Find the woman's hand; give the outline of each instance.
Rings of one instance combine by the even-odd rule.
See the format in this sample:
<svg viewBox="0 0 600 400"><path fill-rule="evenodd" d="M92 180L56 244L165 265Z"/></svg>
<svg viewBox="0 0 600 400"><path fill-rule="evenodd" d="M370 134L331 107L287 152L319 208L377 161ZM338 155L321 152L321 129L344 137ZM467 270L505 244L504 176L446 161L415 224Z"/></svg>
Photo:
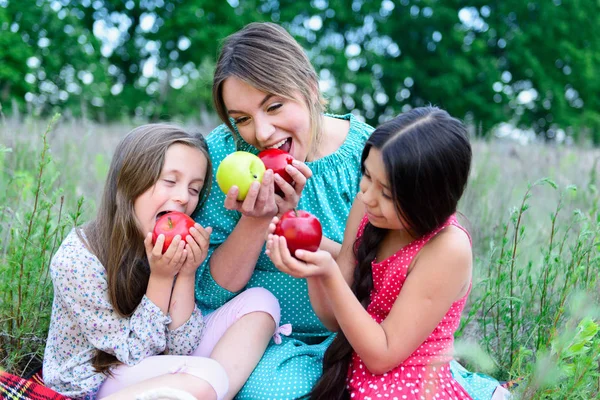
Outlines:
<svg viewBox="0 0 600 400"><path fill-rule="evenodd" d="M327 251L319 250L315 252L311 252L304 250L296 250L295 259L290 253L285 238L280 236L269 233L266 246L266 253L275 265L280 271L297 278L320 277L326 277L331 275L338 267L331 254ZM272 223L268 230L272 230L271 229Z"/></svg>
<svg viewBox="0 0 600 400"><path fill-rule="evenodd" d="M286 166L286 171L294 181L294 185L290 184L277 174L274 175L275 182L283 192L284 196L275 195L275 200L278 210L277 215L281 216L284 213L297 207L302 191L306 184L308 178L312 177L312 172L306 164L298 160L294 160L291 165Z"/></svg>
<svg viewBox="0 0 600 400"><path fill-rule="evenodd" d="M273 177L273 170L266 170L263 176L262 183L254 182L251 185L246 197L243 201L238 201L237 196L240 189L236 186L232 186L227 193L224 205L226 209L240 211L244 216L256 218L271 218L278 213L278 209L275 200Z"/></svg>
<svg viewBox="0 0 600 400"><path fill-rule="evenodd" d="M144 243L151 273L161 278L168 278L172 279L180 270L185 260L185 243L179 235L175 236L168 248L166 252L162 255L162 250L165 239L163 234L159 235L154 246L152 243L152 234L150 231L146 236Z"/></svg>
<svg viewBox="0 0 600 400"><path fill-rule="evenodd" d="M297 207L301 193L306 184L308 178L312 177L312 172L307 165L295 159L291 165L286 166L286 171L294 181L294 185L290 184L271 170L266 170L261 184L253 182L244 201L238 201L237 196L240 190L235 185L228 191L224 205L227 209L240 211L244 216L258 218L271 218L276 215L281 215L286 212ZM283 193L283 196L276 195L274 189L274 184L277 184Z"/></svg>
<svg viewBox="0 0 600 400"><path fill-rule="evenodd" d="M203 228L200 224L196 223L189 231L190 234L186 236L185 240L186 242L184 252L186 256L185 260L179 272L179 276L186 275L194 276L196 271L206 258L209 245L210 235L212 231L212 227Z"/></svg>

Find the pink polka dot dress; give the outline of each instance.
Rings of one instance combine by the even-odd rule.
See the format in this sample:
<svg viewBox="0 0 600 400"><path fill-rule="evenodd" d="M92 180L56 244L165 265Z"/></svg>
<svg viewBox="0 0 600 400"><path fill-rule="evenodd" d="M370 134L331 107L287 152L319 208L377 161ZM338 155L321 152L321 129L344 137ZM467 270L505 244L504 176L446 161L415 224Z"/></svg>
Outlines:
<svg viewBox="0 0 600 400"><path fill-rule="evenodd" d="M454 334L460 323L460 316L467 298L468 293L461 299L454 302L439 324L421 346L416 349L404 362L385 374L375 375L370 373L358 355L354 352L348 375L348 388L351 399L430 400L453 399L472 399L469 395L451 375L449 363L452 358ZM374 286L371 295L371 301L366 311L380 324L388 315L406 279L408 268L413 258L428 241L448 225L454 225L466 232L458 223L455 216L451 216L448 221L434 231L400 249L397 253L380 262L373 262L372 269ZM361 236L368 221L366 215L361 222L357 237Z"/></svg>

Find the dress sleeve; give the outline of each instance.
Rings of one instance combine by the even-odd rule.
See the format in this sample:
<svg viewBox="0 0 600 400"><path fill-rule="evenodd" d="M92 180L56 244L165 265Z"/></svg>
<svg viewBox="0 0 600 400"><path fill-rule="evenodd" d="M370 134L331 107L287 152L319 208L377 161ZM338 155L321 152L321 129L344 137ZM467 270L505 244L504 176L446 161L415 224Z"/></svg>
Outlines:
<svg viewBox="0 0 600 400"><path fill-rule="evenodd" d="M53 258L50 268L55 295L61 298L65 313L75 322L85 337L95 348L116 356L118 360L128 365L134 365L149 356L159 354L165 350L167 325L170 321L169 317L163 314L161 310L145 296L134 312L130 317L121 317L115 311L108 298L108 287L105 269L96 257L88 251L80 240L75 237Z"/></svg>
<svg viewBox="0 0 600 400"><path fill-rule="evenodd" d="M189 319L181 326L174 330L168 330L167 335L167 348L168 354L179 355L190 355L199 345L202 337L203 329L203 317L201 312L196 305Z"/></svg>
<svg viewBox="0 0 600 400"><path fill-rule="evenodd" d="M205 227L211 226L213 230L211 235L208 253L204 263L197 269L196 276L195 299L200 308L204 312L215 310L237 295L240 292L232 292L222 287L213 278L209 266L210 259L216 248L224 242L236 226L240 218L240 212L224 209L225 194L220 189L216 180L216 172L221 161L228 155L236 150L235 140L225 125L221 125L208 135L207 140L213 168L213 179L210 193L203 206L194 216L195 221Z"/></svg>

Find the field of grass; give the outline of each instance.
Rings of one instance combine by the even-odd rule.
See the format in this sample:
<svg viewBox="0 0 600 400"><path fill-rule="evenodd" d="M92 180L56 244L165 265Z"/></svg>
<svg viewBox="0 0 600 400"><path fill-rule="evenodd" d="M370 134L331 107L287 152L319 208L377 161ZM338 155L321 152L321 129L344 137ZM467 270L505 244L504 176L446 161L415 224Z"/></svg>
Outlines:
<svg viewBox="0 0 600 400"><path fill-rule="evenodd" d="M600 269L600 232L599 193L600 151L596 150L538 144L524 146L496 140L487 142L474 140L474 162L469 187L460 205L463 221L472 233L475 258L473 288L457 339L457 356L469 369L487 373L499 379L525 378L517 390L517 398L530 399L598 398L600 391L599 285L597 276ZM49 320L53 289L48 274L49 261L62 239L73 226L90 219L100 196L114 146L133 125L129 123L101 126L85 121L56 121L52 130L47 130L48 121L29 119L23 121L0 120L0 366L16 374L26 373L39 364ZM207 133L211 126L186 125Z"/></svg>

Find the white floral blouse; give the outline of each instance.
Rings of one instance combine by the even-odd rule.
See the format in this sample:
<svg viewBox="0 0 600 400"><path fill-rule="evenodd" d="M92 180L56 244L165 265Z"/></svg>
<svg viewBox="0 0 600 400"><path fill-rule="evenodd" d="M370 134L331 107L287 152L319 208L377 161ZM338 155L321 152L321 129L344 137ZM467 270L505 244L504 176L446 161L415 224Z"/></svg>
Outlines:
<svg viewBox="0 0 600 400"><path fill-rule="evenodd" d="M73 398L94 398L106 375L95 372L91 363L97 348L113 355L126 365L134 365L147 357L160 354L167 349L169 354L187 355L193 352L201 340L203 324L202 315L197 306L187 322L175 330L167 329L171 319L145 296L133 314L129 318L120 317L109 303L106 271L96 256L88 250L73 230L65 239L51 261L50 270L54 288L54 296L50 326L43 362L43 376L45 384L56 391Z"/></svg>

